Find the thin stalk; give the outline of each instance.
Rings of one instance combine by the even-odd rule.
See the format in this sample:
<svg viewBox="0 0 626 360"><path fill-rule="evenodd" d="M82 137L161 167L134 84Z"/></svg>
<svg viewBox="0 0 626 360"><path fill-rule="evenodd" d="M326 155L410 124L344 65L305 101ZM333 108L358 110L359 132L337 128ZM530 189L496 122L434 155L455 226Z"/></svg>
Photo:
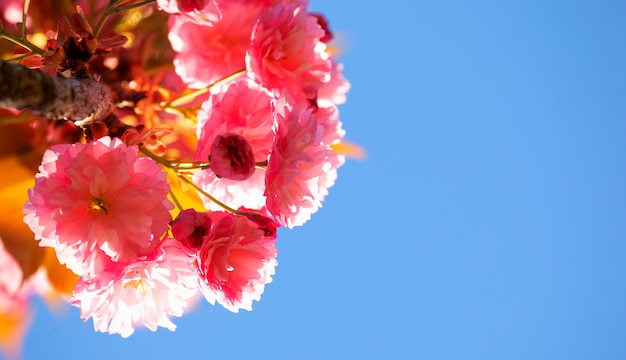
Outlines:
<svg viewBox="0 0 626 360"><path fill-rule="evenodd" d="M219 206L232 213L237 215L252 216L259 216L260 214L253 212L245 212L237 210L225 204L218 200L214 197L209 194L202 189L192 181L188 179L185 175L179 174L178 175L179 178L191 186L197 191L201 194L206 197Z"/></svg>
<svg viewBox="0 0 626 360"><path fill-rule="evenodd" d="M145 0L134 4L118 7L113 7L111 11L111 13L116 13L129 10L136 8L156 2L156 0Z"/></svg>
<svg viewBox="0 0 626 360"><path fill-rule="evenodd" d="M182 212L184 209L174 193L170 188L169 194L172 201L179 210L180 211Z"/></svg>
<svg viewBox="0 0 626 360"><path fill-rule="evenodd" d="M190 102L197 97L204 94L208 92L215 86L228 81L239 76L244 73L245 73L246 69L245 68L237 71L212 83L201 89L196 90L188 94L179 97L173 100L168 103L161 104L162 107L166 108L177 107L185 104Z"/></svg>
<svg viewBox="0 0 626 360"><path fill-rule="evenodd" d="M105 21L111 13L110 14L110 10L117 2L117 0L110 0L109 2L103 11L93 31L94 31L94 37L97 38L102 27Z"/></svg>
<svg viewBox="0 0 626 360"><path fill-rule="evenodd" d="M144 147L140 147L139 150L145 155L154 160L158 163L162 165L167 168L173 169L174 168L173 164L169 161L162 158L156 155Z"/></svg>

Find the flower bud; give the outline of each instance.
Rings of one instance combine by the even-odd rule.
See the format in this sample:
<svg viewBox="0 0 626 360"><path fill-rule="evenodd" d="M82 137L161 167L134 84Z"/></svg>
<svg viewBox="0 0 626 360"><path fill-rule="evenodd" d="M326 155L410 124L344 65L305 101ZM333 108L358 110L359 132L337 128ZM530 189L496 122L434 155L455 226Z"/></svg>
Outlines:
<svg viewBox="0 0 626 360"><path fill-rule="evenodd" d="M186 209L181 211L171 227L173 237L176 239L188 249L193 251L199 249L203 242L204 236L210 232L212 221L208 213L204 212L198 212L194 209Z"/></svg>
<svg viewBox="0 0 626 360"><path fill-rule="evenodd" d="M185 12L201 11L206 5L206 0L179 0L177 1L179 9L184 11Z"/></svg>
<svg viewBox="0 0 626 360"><path fill-rule="evenodd" d="M255 172L255 160L253 151L251 145L243 136L233 133L218 135L213 142L210 155L209 154L210 168L218 178L225 178L235 180L244 180L250 177Z"/></svg>

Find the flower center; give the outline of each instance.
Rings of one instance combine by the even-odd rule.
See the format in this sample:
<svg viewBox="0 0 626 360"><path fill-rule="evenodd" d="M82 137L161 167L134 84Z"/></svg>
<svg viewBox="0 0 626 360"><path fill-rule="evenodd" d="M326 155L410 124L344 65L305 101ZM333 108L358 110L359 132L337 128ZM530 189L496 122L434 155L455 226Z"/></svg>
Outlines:
<svg viewBox="0 0 626 360"><path fill-rule="evenodd" d="M133 270L132 273L126 275L129 276L133 276L135 277L131 279L127 279L124 281L123 288L126 288L130 286L136 288L134 289L140 290L143 295L147 296L144 280L140 275L140 272L137 270Z"/></svg>
<svg viewBox="0 0 626 360"><path fill-rule="evenodd" d="M93 198L91 202L90 207L91 211L97 213L103 213L107 215L108 215L108 212L105 206L105 203L103 199L99 198Z"/></svg>

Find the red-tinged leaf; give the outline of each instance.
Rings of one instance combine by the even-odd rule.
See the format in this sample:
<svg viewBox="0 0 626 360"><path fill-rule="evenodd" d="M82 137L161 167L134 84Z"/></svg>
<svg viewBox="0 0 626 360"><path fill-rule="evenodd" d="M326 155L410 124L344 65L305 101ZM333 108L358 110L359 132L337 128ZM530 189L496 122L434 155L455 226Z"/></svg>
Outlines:
<svg viewBox="0 0 626 360"><path fill-rule="evenodd" d="M70 22L73 29L79 36L86 37L93 36L93 31L91 26L88 21L85 17L83 13L81 8L77 5L77 12L70 16Z"/></svg>
<svg viewBox="0 0 626 360"><path fill-rule="evenodd" d="M15 154L30 151L33 147L33 142L36 136L36 132L32 122L39 118L27 111L22 111L5 108L0 108L0 158L10 156ZM33 172L36 171L39 164L34 164L34 167L29 167Z"/></svg>
<svg viewBox="0 0 626 360"><path fill-rule="evenodd" d="M67 17L61 17L57 23L57 38L56 47L62 48L65 43L68 39L74 35L72 32L70 23Z"/></svg>
<svg viewBox="0 0 626 360"><path fill-rule="evenodd" d="M39 69L43 67L44 65L44 59L40 56L36 55L34 56L30 56L19 61L19 64L26 67L33 69Z"/></svg>
<svg viewBox="0 0 626 360"><path fill-rule="evenodd" d="M99 39L99 49L108 50L110 50L115 47L123 46L129 40L126 36L119 34L116 35L108 38L103 39Z"/></svg>

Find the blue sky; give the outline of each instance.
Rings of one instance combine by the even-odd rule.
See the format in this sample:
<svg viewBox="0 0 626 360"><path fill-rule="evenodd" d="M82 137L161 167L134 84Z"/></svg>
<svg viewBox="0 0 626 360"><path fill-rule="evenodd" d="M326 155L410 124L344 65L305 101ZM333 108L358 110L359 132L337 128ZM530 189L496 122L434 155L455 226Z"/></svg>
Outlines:
<svg viewBox="0 0 626 360"><path fill-rule="evenodd" d="M24 358L107 359L128 358L341 359L626 359L626 97L626 1L399 1L312 0L312 9L323 12L344 43L345 74L352 84L347 103L339 108L348 139L368 149L368 160L347 162L323 207L304 227L280 232L278 273L253 311L236 314L205 304L176 321L179 330L139 331L129 339L93 332L92 322L82 323L75 308L54 315L39 303L36 321L25 342Z"/></svg>

